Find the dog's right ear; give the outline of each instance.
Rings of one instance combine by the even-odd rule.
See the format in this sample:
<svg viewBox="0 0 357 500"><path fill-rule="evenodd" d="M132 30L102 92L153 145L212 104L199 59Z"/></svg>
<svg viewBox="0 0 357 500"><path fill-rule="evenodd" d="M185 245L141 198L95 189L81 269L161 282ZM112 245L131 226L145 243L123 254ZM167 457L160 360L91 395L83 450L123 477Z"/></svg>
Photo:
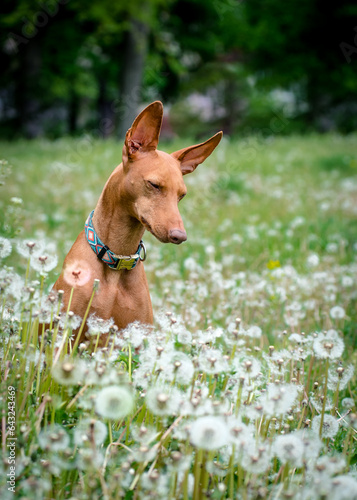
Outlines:
<svg viewBox="0 0 357 500"><path fill-rule="evenodd" d="M123 162L134 160L138 153L144 153L157 149L163 116L163 104L159 101L155 101L145 108L136 118L133 123L131 128L127 131L125 141L123 152Z"/></svg>

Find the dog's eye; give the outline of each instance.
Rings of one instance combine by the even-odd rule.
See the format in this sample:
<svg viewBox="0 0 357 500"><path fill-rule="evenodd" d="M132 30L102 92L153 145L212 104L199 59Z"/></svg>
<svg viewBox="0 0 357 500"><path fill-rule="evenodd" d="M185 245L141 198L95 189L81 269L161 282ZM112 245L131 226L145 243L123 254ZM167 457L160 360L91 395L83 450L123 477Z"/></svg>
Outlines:
<svg viewBox="0 0 357 500"><path fill-rule="evenodd" d="M161 188L161 186L153 182L148 180L147 183L148 185L156 190L160 190Z"/></svg>
<svg viewBox="0 0 357 500"><path fill-rule="evenodd" d="M183 194L179 196L179 201L181 201L186 195L186 193Z"/></svg>

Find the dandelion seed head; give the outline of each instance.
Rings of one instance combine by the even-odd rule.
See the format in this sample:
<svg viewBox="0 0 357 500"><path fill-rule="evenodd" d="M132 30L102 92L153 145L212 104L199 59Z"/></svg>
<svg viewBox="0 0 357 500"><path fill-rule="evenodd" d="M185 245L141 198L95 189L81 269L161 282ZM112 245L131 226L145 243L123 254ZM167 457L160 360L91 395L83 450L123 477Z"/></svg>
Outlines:
<svg viewBox="0 0 357 500"><path fill-rule="evenodd" d="M269 416L274 416L276 417L284 414L291 410L296 401L301 387L294 384L269 384L265 393L260 396L258 400L262 407L265 414Z"/></svg>
<svg viewBox="0 0 357 500"><path fill-rule="evenodd" d="M127 326L124 330L118 334L123 337L123 339L129 343L135 350L141 346L152 330L151 325L146 325L137 321L135 321Z"/></svg>
<svg viewBox="0 0 357 500"><path fill-rule="evenodd" d="M233 360L233 366L236 372L236 375L238 378L243 377L246 379L254 379L258 377L261 373L261 364L256 357L250 356L237 357Z"/></svg>
<svg viewBox="0 0 357 500"><path fill-rule="evenodd" d="M200 449L209 450L213 450L218 449L230 443L230 436L226 425L224 421L221 417L207 416L203 416L194 421L191 425L189 430L190 440L193 446Z"/></svg>
<svg viewBox="0 0 357 500"><path fill-rule="evenodd" d="M330 309L330 317L333 319L343 319L345 316L345 310L340 306L335 306Z"/></svg>
<svg viewBox="0 0 357 500"><path fill-rule="evenodd" d="M173 387L163 386L158 385L152 387L148 389L146 396L146 403L151 412L155 415L164 416L168 416L175 415L178 411L182 398L181 392L177 388Z"/></svg>
<svg viewBox="0 0 357 500"><path fill-rule="evenodd" d="M66 283L70 286L74 288L80 287L85 285L91 280L92 276L92 272L90 266L83 260L73 260L66 263L63 272L63 277Z"/></svg>
<svg viewBox="0 0 357 500"><path fill-rule="evenodd" d="M274 452L279 459L283 464L289 463L293 466L298 468L302 466L303 462L304 450L304 446L303 442L301 438L298 434L292 433L291 434L281 435L277 437L274 443Z"/></svg>
<svg viewBox="0 0 357 500"><path fill-rule="evenodd" d="M331 367L328 374L328 388L333 391L337 390L337 386L339 389L339 391L344 390L347 386L348 383L352 378L354 374L354 366L351 364L345 368L341 366L336 369Z"/></svg>
<svg viewBox="0 0 357 500"><path fill-rule="evenodd" d="M87 471L89 470L94 471L98 471L102 466L104 461L104 457L102 453L96 448L88 447L83 447L78 449L78 459L77 464L78 468Z"/></svg>
<svg viewBox="0 0 357 500"><path fill-rule="evenodd" d="M97 393L95 403L95 409L98 414L107 419L121 419L130 414L134 406L134 398L130 389L124 386L111 385L103 388Z"/></svg>
<svg viewBox="0 0 357 500"><path fill-rule="evenodd" d="M330 329L325 333L319 332L313 342L313 348L315 355L318 359L336 359L340 358L344 350L344 344L343 340L339 336L337 330Z"/></svg>
<svg viewBox="0 0 357 500"><path fill-rule="evenodd" d="M326 455L319 457L316 461L315 466L315 470L319 472L324 476L332 476L339 473L343 472L346 466L346 461L343 455L337 455L331 456Z"/></svg>
<svg viewBox="0 0 357 500"><path fill-rule="evenodd" d="M339 429L339 423L337 419L331 415L325 413L324 416L321 437L324 438L333 438L337 433ZM321 419L321 415L318 415L313 418L311 428L314 433L319 434L320 428Z"/></svg>
<svg viewBox="0 0 357 500"><path fill-rule="evenodd" d="M355 407L356 405L355 401L351 398L343 398L341 402L342 407L346 409L351 409Z"/></svg>
<svg viewBox="0 0 357 500"><path fill-rule="evenodd" d="M229 370L229 366L227 360L223 356L222 352L218 349L210 348L205 348L200 354L198 358L199 369L208 374L216 374L227 371Z"/></svg>
<svg viewBox="0 0 357 500"><path fill-rule="evenodd" d="M243 469L249 472L256 474L260 474L266 472L269 468L271 464L271 460L272 456L270 450L270 445L262 443L255 444L247 450L246 448L239 458L240 463Z"/></svg>
<svg viewBox="0 0 357 500"><path fill-rule="evenodd" d="M76 385L80 384L83 380L85 372L85 367L82 361L77 359L74 361L69 358L67 358L62 361L57 362L52 369L52 376L59 384L64 385Z"/></svg>
<svg viewBox="0 0 357 500"><path fill-rule="evenodd" d="M333 478L331 482L331 487L329 493L329 500L348 500L357 499L357 481L355 478L348 475L341 475Z"/></svg>
<svg viewBox="0 0 357 500"><path fill-rule="evenodd" d="M94 314L90 315L88 319L87 318L88 335L92 335L103 334L108 333L110 329L114 326L114 322L113 318L111 318L107 320L100 318Z"/></svg>
<svg viewBox="0 0 357 500"><path fill-rule="evenodd" d="M30 263L32 268L36 271L42 275L45 275L56 267L58 262L58 259L56 255L52 255L48 254L49 255L33 255L32 254Z"/></svg>
<svg viewBox="0 0 357 500"><path fill-rule="evenodd" d="M11 253L12 249L12 246L10 240L6 238L0 236L0 258L4 258L8 257Z"/></svg>
<svg viewBox="0 0 357 500"><path fill-rule="evenodd" d="M78 425L75 427L74 434L74 441L77 446L84 446L89 443L98 446L102 444L105 440L107 436L107 426L102 422L98 420L88 418L80 421Z"/></svg>
<svg viewBox="0 0 357 500"><path fill-rule="evenodd" d="M52 452L57 452L66 450L68 448L70 441L69 437L64 428L57 424L53 424L40 432L38 439L40 445L42 449L51 451Z"/></svg>

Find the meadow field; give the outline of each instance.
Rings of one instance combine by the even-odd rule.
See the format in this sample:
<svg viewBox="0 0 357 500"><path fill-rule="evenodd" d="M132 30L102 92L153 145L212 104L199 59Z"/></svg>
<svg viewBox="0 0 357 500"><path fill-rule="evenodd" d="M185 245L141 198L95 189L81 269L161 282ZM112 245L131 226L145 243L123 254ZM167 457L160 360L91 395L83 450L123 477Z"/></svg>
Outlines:
<svg viewBox="0 0 357 500"><path fill-rule="evenodd" d="M110 173L121 160L122 141L101 141L93 138L0 142L0 257L1 429L0 498L43 499L247 499L357 500L357 411L356 406L357 264L357 135L342 136L330 134L282 137L246 137L239 140L223 139L216 151L192 174L185 177L189 195L179 204L189 240L180 246L164 245L146 232L147 259L145 264L155 316L154 329L136 323L119 333L111 322L89 317L88 342L72 349L69 339L82 320L68 310L61 310L61 296L48 296L65 256L94 206ZM168 153L194 143L188 139L159 144ZM111 332L106 348L96 348L101 334ZM51 327L38 339L39 324Z"/></svg>

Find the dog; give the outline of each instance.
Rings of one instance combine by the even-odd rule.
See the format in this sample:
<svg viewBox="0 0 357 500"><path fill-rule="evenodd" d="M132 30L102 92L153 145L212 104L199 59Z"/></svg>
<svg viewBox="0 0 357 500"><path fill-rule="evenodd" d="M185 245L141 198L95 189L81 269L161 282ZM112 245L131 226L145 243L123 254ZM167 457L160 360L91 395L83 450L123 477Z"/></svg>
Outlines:
<svg viewBox="0 0 357 500"><path fill-rule="evenodd" d="M63 309L67 309L70 300L70 310L83 318L92 295L94 280L99 280L99 290L95 293L89 313L104 319L113 318L115 324L121 330L134 321L153 324L153 311L143 263L146 256L146 251L142 238L146 229L163 243L181 244L187 237L177 203L187 194L183 176L192 172L210 155L220 142L223 133L219 132L205 142L185 148L170 154L157 150L163 115L163 104L159 101L155 101L144 109L136 118L126 134L121 163L113 172L106 183L95 208L89 215L85 225L66 257L59 277L54 286L54 290L63 290ZM80 343L84 340L85 328L80 331Z"/></svg>

